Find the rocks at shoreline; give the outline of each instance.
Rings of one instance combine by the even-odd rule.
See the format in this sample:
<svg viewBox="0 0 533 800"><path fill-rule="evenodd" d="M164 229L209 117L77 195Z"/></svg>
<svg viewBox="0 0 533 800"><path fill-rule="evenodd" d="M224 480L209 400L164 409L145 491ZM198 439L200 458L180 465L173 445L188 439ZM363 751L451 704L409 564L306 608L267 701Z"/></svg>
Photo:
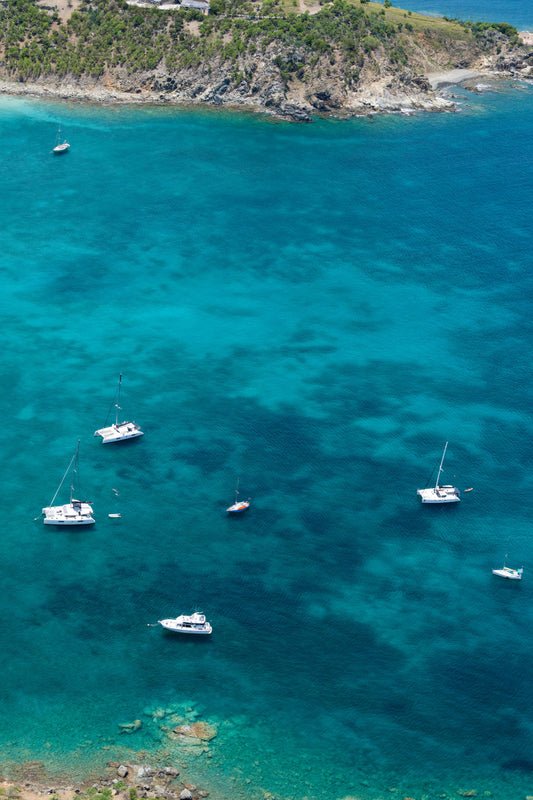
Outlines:
<svg viewBox="0 0 533 800"><path fill-rule="evenodd" d="M133 721L118 724L119 743L116 739L103 747L93 771L78 783L71 777L51 777L44 763L37 761L6 765L0 778L8 792L3 793L24 800L37 800L44 795L54 795L53 800L109 800L113 797L119 800L137 800L141 798L164 800L199 800L210 795L207 790L180 778L180 774L194 767L197 781L212 757L209 745L217 735L220 723L203 719L195 704L178 702L163 706L145 707ZM140 749L146 742L147 735L152 750ZM121 738L122 733L130 734L126 741ZM106 760L114 756L115 760Z"/></svg>
<svg viewBox="0 0 533 800"><path fill-rule="evenodd" d="M112 796L120 800L128 800L132 797L163 800L200 800L209 796L209 792L191 783L179 780L180 772L177 768L166 766L152 766L143 764L108 762L107 773L96 778L92 777L83 782L73 785L60 779L53 779L47 775L44 765L39 762L30 762L17 767L20 774L19 784L4 780L0 781L7 796L16 796L22 800L36 800L43 795L52 795L58 800L79 800L88 796L97 800L100 796L104 798Z"/></svg>
<svg viewBox="0 0 533 800"><path fill-rule="evenodd" d="M280 120L307 122L318 116L333 116L339 118L377 114L457 110L453 98L442 90L463 81L463 77L508 78L533 78L533 54L512 53L494 63L487 59L481 66L468 69L454 69L420 75L407 68L394 75L388 75L364 82L355 91L349 92L336 78L318 79L307 85L294 85L289 92L271 77L265 64L265 74L251 87L245 80L233 87L220 71L208 80L206 75L191 72L180 75L170 75L160 68L152 73L143 73L136 76L107 75L100 80L80 79L41 79L25 82L0 79L0 94L25 95L103 104L165 104L191 108L200 106L263 113Z"/></svg>

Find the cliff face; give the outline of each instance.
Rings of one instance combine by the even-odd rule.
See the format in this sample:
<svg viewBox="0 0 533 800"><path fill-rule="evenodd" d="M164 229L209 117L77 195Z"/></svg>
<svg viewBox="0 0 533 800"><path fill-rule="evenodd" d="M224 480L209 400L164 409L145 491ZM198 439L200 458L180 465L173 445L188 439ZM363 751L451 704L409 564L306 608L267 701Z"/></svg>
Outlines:
<svg viewBox="0 0 533 800"><path fill-rule="evenodd" d="M4 63L0 68L0 77L12 83L3 85L13 91L16 80L20 91L52 92L61 96L101 100L158 102L247 108L298 121L308 121L318 114L341 116L387 111L442 110L454 108L451 102L433 91L426 75L445 70L464 69L533 78L533 48L523 45L511 26L487 26L472 30L453 21L435 20L376 6L368 12L365 6L336 0L311 17L308 13L275 16L254 15L197 19L181 13L129 7L121 0L83 0L71 18L39 17L40 29L31 47L13 47L13 19L22 28L33 24L31 14L20 23L20 3L35 11L32 0L17 0L11 17L4 12L2 34ZM47 21L51 24L46 38L42 30ZM24 37L31 40L31 32L24 31Z"/></svg>
<svg viewBox="0 0 533 800"><path fill-rule="evenodd" d="M276 64L282 59L295 58L302 64L301 56L288 51L279 44L274 44L258 59L242 59L239 65L242 78L237 82L234 78L234 68L228 68L228 64L215 57L198 66L175 71L170 70L161 62L155 70L130 75L120 70L107 77L107 86L132 97L186 104L249 108L298 121L309 121L315 115L351 116L357 114L402 111L433 111L454 110L453 102L434 92L426 75L434 72L460 69L507 77L533 78L533 54L522 48L510 48L504 53L484 54L476 45L450 44L448 50L425 48L423 43L413 41L409 66L390 65L389 59L376 57L360 71L356 83L345 80L349 66L339 53L333 62L330 57L320 57L307 74L301 69L285 83Z"/></svg>

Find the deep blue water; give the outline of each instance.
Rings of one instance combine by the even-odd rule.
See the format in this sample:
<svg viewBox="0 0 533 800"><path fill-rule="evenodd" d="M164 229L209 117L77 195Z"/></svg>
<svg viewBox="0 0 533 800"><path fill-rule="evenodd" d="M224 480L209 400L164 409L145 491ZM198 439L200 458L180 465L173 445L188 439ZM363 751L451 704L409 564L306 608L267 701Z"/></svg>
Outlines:
<svg viewBox="0 0 533 800"><path fill-rule="evenodd" d="M465 97L459 114L289 125L254 116L164 109L89 107L3 97L0 107L0 176L4 205L1 269L3 454L0 493L4 516L1 669L0 761L4 764L36 759L75 776L117 758L161 758L221 796L314 798L434 796L474 789L508 800L532 793L532 622L531 459L532 416L531 217L533 90L526 85ZM80 438L80 481L95 510L95 528L69 531L44 528L40 514L56 488ZM123 446L103 446L92 434L104 422L122 370L123 410L143 426L145 437ZM444 477L463 489L473 487L457 507L420 507L415 490L425 484L449 439ZM215 630L207 642L169 637L153 622L197 608L206 612ZM197 718L214 724L219 734L206 748L183 748L167 734L179 720ZM525 568L522 584L501 583L490 573L509 553L509 564ZM238 477L252 508L241 518L225 517ZM73 147L66 157L50 156L59 119ZM142 720L139 732L121 735L119 725Z"/></svg>

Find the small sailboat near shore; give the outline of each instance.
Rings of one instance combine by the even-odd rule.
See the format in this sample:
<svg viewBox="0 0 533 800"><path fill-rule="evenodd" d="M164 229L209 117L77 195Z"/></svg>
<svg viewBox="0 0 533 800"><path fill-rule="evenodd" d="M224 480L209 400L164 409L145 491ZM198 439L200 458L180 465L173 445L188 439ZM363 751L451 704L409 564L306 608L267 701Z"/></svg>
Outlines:
<svg viewBox="0 0 533 800"><path fill-rule="evenodd" d="M492 570L492 574L499 577L511 580L521 580L523 572L523 567L516 569L511 568L507 566L506 562L507 558L507 553L505 556L504 563L502 568Z"/></svg>
<svg viewBox="0 0 533 800"><path fill-rule="evenodd" d="M60 155L65 153L69 151L70 145L66 139L62 139L61 130L61 126L60 124L56 138L56 143L51 152L55 155Z"/></svg>
<svg viewBox="0 0 533 800"><path fill-rule="evenodd" d="M123 441L139 437L144 435L138 424L132 421L124 421L119 423L120 399L122 376L122 372L119 376L119 382L115 405L115 422L109 426L96 430L93 436L100 436L102 439L102 443L110 443Z"/></svg>
<svg viewBox="0 0 533 800"><path fill-rule="evenodd" d="M73 498L78 477L78 467L79 439L76 450L53 498L49 506L42 509L44 517L43 521L45 525L68 526L89 525L95 523L92 506L87 502ZM54 506L55 499L61 489L66 478L71 473L70 502L59 506Z"/></svg>
<svg viewBox="0 0 533 800"><path fill-rule="evenodd" d="M238 490L240 478L237 480L237 484L235 492L235 502L229 507L226 510L227 513L232 514L240 513L248 509L250 505L250 498L245 501L238 501L239 492Z"/></svg>
<svg viewBox="0 0 533 800"><path fill-rule="evenodd" d="M451 485L439 485L440 476L443 468L443 464L449 442L446 442L444 450L439 467L435 486L417 490L417 495L420 496L422 503L435 504L456 503L460 501L460 494L459 489Z"/></svg>

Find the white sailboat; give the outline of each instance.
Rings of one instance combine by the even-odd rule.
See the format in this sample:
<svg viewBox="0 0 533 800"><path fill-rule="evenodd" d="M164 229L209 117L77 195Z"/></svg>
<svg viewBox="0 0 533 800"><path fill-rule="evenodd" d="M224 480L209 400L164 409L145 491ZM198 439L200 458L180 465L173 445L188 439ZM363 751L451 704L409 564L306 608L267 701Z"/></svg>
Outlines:
<svg viewBox="0 0 533 800"><path fill-rule="evenodd" d="M95 523L92 506L88 503L74 498L74 493L78 475L78 463L79 441L78 439L76 450L53 498L49 506L42 509L44 517L44 525L68 526L87 525ZM58 494L61 489L66 478L71 472L70 502L66 504L57 506L53 505Z"/></svg>
<svg viewBox="0 0 533 800"><path fill-rule="evenodd" d="M503 567L500 569L493 569L492 574L506 579L515 580L521 580L523 572L523 567L516 569L511 568L506 565L507 553L505 556Z"/></svg>
<svg viewBox="0 0 533 800"><path fill-rule="evenodd" d="M102 437L103 443L108 443L117 442L139 437L143 435L143 431L140 429L139 425L132 421L124 421L119 423L120 399L122 375L120 373L116 403L115 404L115 423L109 426L96 430L94 435Z"/></svg>
<svg viewBox="0 0 533 800"><path fill-rule="evenodd" d="M451 485L439 485L439 481L448 444L448 441L446 443L438 471L436 485L432 487L417 490L417 493L421 498L422 503L440 504L449 503L455 503L460 501L460 494L459 490Z"/></svg>
<svg viewBox="0 0 533 800"><path fill-rule="evenodd" d="M246 501L238 501L239 492L238 490L240 478L237 480L237 484L235 492L235 502L231 506L226 509L226 512L231 514L240 513L244 511L249 508L250 504L250 498Z"/></svg>
<svg viewBox="0 0 533 800"><path fill-rule="evenodd" d="M56 143L52 151L54 155L59 155L65 153L70 149L70 145L65 138L62 141L61 132L61 124L59 127L56 139Z"/></svg>

